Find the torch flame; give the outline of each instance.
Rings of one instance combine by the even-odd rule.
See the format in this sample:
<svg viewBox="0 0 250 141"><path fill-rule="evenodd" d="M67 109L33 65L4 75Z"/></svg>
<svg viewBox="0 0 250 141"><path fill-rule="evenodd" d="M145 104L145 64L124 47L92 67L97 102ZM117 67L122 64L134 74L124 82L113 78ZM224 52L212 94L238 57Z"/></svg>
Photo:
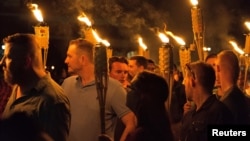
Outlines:
<svg viewBox="0 0 250 141"><path fill-rule="evenodd" d="M90 27L92 24L91 22L83 12L82 14L78 16L78 20L85 23L86 25Z"/></svg>
<svg viewBox="0 0 250 141"><path fill-rule="evenodd" d="M173 34L172 32L168 31L165 33L169 35L173 38L174 38L174 39L179 45L184 46L186 45L185 41L181 38Z"/></svg>
<svg viewBox="0 0 250 141"><path fill-rule="evenodd" d="M110 45L110 43L106 40L101 39L95 30L92 29L92 32L97 42L102 43L107 47L111 46Z"/></svg>
<svg viewBox="0 0 250 141"><path fill-rule="evenodd" d="M140 37L139 36L138 40L140 47L142 47L144 51L145 49L146 51L147 47L143 42L142 38Z"/></svg>
<svg viewBox="0 0 250 141"><path fill-rule="evenodd" d="M41 12L38 8L38 5L36 4L29 4L28 6L32 11L34 15L39 22L43 22L43 17Z"/></svg>
<svg viewBox="0 0 250 141"><path fill-rule="evenodd" d="M110 45L110 44L107 40L103 40L102 38L101 42L107 47L111 46Z"/></svg>
<svg viewBox="0 0 250 141"><path fill-rule="evenodd" d="M233 47L235 51L242 55L244 54L244 51L238 47L237 43L233 41L229 41L229 42Z"/></svg>
<svg viewBox="0 0 250 141"><path fill-rule="evenodd" d="M190 0L193 6L197 6L198 4L198 0Z"/></svg>
<svg viewBox="0 0 250 141"><path fill-rule="evenodd" d="M250 22L248 21L246 21L245 24L248 29L249 31L250 29Z"/></svg>
<svg viewBox="0 0 250 141"><path fill-rule="evenodd" d="M166 34L160 33L158 35L163 43L169 43L169 38L165 35Z"/></svg>

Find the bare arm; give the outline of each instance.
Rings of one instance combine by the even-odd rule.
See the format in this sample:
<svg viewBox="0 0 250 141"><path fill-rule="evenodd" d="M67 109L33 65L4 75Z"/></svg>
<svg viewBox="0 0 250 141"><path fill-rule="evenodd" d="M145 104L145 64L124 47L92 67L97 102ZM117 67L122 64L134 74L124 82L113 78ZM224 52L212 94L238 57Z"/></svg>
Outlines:
<svg viewBox="0 0 250 141"><path fill-rule="evenodd" d="M134 113L132 112L129 113L125 115L121 118L122 121L125 126L125 128L120 139L120 141L125 141L126 137L127 139L128 134L135 130L135 129L137 125L137 119Z"/></svg>

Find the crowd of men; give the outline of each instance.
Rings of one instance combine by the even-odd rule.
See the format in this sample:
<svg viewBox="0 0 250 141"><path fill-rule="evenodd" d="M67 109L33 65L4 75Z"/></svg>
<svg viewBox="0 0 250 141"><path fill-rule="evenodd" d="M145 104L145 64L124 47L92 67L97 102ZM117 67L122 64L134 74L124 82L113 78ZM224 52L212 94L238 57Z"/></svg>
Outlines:
<svg viewBox="0 0 250 141"><path fill-rule="evenodd" d="M49 72L45 70L42 60L42 53L35 36L32 34L18 33L6 37L3 41L6 47L1 62L1 67L3 70L3 79L9 89L1 94L8 98L0 103L2 109L0 125L0 138L4 141L30 140L59 141L148 141L156 140L157 141L204 141L208 140L208 126L213 125L250 125L250 101L245 92L239 88L238 83L240 72L239 60L236 54L230 50L224 50L216 54L210 55L203 61L201 60L188 63L182 73L178 69L176 65L174 68L174 87L170 89L167 82L160 72L158 66L152 59L136 55L129 58L122 56L113 56L108 59L108 76L107 88L104 107L100 107L100 98L96 86L94 58L94 43L83 38L79 38L71 40L68 47L65 60L68 76L59 83L52 79ZM100 113L100 108L104 108L104 127ZM166 102L169 97L171 102L170 107L166 108ZM19 126L18 131L14 126L17 122ZM173 90L171 97L168 90ZM23 132L26 130L33 133Z"/></svg>

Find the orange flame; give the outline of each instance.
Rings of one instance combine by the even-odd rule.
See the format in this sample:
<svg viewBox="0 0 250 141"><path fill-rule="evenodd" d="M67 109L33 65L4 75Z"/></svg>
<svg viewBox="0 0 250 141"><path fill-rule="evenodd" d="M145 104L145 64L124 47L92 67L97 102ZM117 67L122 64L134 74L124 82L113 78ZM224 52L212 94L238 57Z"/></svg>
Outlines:
<svg viewBox="0 0 250 141"><path fill-rule="evenodd" d="M31 10L36 18L39 22L43 22L43 18L42 13L38 8L38 5L36 4L28 4L28 6Z"/></svg>
<svg viewBox="0 0 250 141"><path fill-rule="evenodd" d="M198 0L190 0L190 2L191 2L193 6L197 6L198 4Z"/></svg>
<svg viewBox="0 0 250 141"><path fill-rule="evenodd" d="M78 16L78 20L85 23L87 26L92 26L92 24L90 20L88 18L83 12L82 14Z"/></svg>
<svg viewBox="0 0 250 141"><path fill-rule="evenodd" d="M161 33L158 34L158 35L162 42L165 43L169 43L169 39L165 34Z"/></svg>
<svg viewBox="0 0 250 141"><path fill-rule="evenodd" d="M141 37L139 37L138 40L140 47L144 48L142 49L145 50L147 49L147 47L144 43Z"/></svg>
<svg viewBox="0 0 250 141"><path fill-rule="evenodd" d="M106 40L101 39L95 30L92 29L92 32L97 42L102 43L107 47L111 46L110 45L110 43Z"/></svg>
<svg viewBox="0 0 250 141"><path fill-rule="evenodd" d="M248 21L246 21L245 24L248 29L249 31L250 29L250 22Z"/></svg>
<svg viewBox="0 0 250 141"><path fill-rule="evenodd" d="M233 47L235 51L242 55L244 54L244 51L238 47L237 43L233 41L229 41L229 42Z"/></svg>
<svg viewBox="0 0 250 141"><path fill-rule="evenodd" d="M186 45L185 41L181 38L173 34L172 32L168 31L167 30L166 34L170 35L179 45L184 46Z"/></svg>

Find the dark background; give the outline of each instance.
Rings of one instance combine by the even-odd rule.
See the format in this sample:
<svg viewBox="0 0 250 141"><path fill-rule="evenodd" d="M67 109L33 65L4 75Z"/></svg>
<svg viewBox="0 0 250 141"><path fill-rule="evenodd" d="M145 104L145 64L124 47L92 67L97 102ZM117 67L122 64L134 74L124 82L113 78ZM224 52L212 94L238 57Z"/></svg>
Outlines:
<svg viewBox="0 0 250 141"><path fill-rule="evenodd" d="M150 57L158 63L158 48L162 45L159 39L156 35L156 30L162 31L165 23L168 27L166 29L183 38L188 46L193 42L193 35L192 30L191 15L190 11L192 6L189 0L2 0L0 3L0 16L1 22L0 37L1 39L6 36L17 32L34 33L33 27L38 23L33 14L26 6L29 2L38 4L41 11L42 11L44 20L50 27L50 40L47 66L55 65L57 71L64 67L64 61L69 40L80 37L84 37L82 30L83 25L77 20L77 16L83 11L93 23L93 28L97 30L100 36L105 38L110 42L113 49L113 55L122 55L126 56L128 52L138 50L137 35L140 35L149 49ZM200 0L199 4L202 10L205 30L205 46L212 48L212 52L216 53L224 49L230 49L231 47L228 43L229 39L234 39L243 49L245 42L245 35L248 31L243 23L250 18L250 0ZM173 41L175 61L178 65L178 47ZM197 60L197 52L192 52L192 60Z"/></svg>

